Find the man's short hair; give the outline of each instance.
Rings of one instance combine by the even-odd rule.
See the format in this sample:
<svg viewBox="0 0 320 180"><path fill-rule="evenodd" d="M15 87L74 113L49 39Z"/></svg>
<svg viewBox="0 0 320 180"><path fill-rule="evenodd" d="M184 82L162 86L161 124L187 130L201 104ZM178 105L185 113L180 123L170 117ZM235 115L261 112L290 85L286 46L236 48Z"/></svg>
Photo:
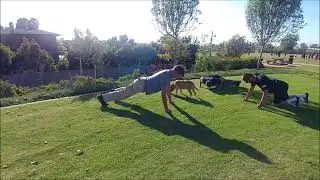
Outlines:
<svg viewBox="0 0 320 180"><path fill-rule="evenodd" d="M255 77L253 75L249 73L245 73L242 78L243 81L247 81L250 77Z"/></svg>
<svg viewBox="0 0 320 180"><path fill-rule="evenodd" d="M180 74L180 75L184 76L184 71L185 71L183 66L179 65L177 65L173 67L173 70Z"/></svg>

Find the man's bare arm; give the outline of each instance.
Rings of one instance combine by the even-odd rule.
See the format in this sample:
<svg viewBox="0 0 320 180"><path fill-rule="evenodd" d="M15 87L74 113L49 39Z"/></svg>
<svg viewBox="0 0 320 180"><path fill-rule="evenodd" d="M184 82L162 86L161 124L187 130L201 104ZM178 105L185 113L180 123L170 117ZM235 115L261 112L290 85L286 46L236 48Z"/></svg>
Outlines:
<svg viewBox="0 0 320 180"><path fill-rule="evenodd" d="M244 101L247 101L250 96L251 96L253 91L254 91L255 86L251 86L250 89L249 89L247 94L245 98L244 97Z"/></svg>
<svg viewBox="0 0 320 180"><path fill-rule="evenodd" d="M170 109L168 108L167 99L167 94L170 93L170 89L168 88L163 88L161 93L162 97L163 104L166 112L170 112Z"/></svg>
<svg viewBox="0 0 320 180"><path fill-rule="evenodd" d="M171 96L171 92L170 88L167 92L167 96L170 104L174 104L173 103Z"/></svg>
<svg viewBox="0 0 320 180"><path fill-rule="evenodd" d="M260 102L257 106L257 108L259 108L263 106L264 106L266 100L268 96L268 90L264 90L263 93L262 97L261 98Z"/></svg>

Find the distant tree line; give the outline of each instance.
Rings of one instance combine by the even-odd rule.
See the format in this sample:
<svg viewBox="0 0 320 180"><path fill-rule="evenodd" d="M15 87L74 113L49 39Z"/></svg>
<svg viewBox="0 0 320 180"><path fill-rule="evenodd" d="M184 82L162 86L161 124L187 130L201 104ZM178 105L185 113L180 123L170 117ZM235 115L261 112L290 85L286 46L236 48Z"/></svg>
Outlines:
<svg viewBox="0 0 320 180"><path fill-rule="evenodd" d="M57 39L57 44L59 55L58 59L52 58L46 50L45 50L33 39L24 38L20 44L18 49L14 51L6 44L1 44L0 50L1 56L1 75L6 74L19 73L25 71L43 72L44 71L78 70L81 75L83 70L88 69L94 69L98 71L106 67L129 67L141 68L151 64L156 58L160 59L166 63L179 63L191 67L195 60L195 55L199 46L197 39L190 36L181 37L174 41L172 37L166 36L162 36L158 41L149 43L136 43L133 39L129 39L127 35L121 35L118 37L113 37L106 40L99 40L89 29L82 31L78 29L74 29L74 36L72 40ZM34 18L29 19L23 18L17 19L16 27L27 31L34 30L38 30L39 26L39 22ZM1 29L8 30L9 26ZM178 46L176 50L172 47Z"/></svg>
<svg viewBox="0 0 320 180"><path fill-rule="evenodd" d="M218 56L233 57L239 57L243 54L247 53L251 53L260 52L261 48L261 46L257 43L250 42L246 40L244 36L236 35L234 35L230 40L226 41L223 42L216 45L213 45L212 49L216 52ZM319 48L319 44L312 44L309 46L305 43L300 43L300 45L298 45L299 38L299 34L287 34L287 35L280 39L280 43L278 47L270 43L267 43L264 47L264 53L270 53L275 54L279 53L288 54L305 54L309 47L310 48Z"/></svg>

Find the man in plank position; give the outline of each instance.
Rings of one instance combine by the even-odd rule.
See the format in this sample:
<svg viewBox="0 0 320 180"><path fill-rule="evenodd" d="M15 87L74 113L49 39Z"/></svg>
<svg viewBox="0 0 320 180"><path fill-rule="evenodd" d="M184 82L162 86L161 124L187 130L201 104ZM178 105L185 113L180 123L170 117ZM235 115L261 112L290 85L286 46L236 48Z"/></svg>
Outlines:
<svg viewBox="0 0 320 180"><path fill-rule="evenodd" d="M128 86L115 89L114 91L99 95L97 98L103 106L107 106L109 101L115 101L124 99L134 95L140 92L144 92L148 95L161 91L162 99L164 105L165 111L168 113L172 111L168 108L167 100L170 104L174 104L171 98L171 94L170 83L172 79L176 79L184 77L184 69L181 65L177 65L171 69L166 69L158 72L148 77L141 77L135 80Z"/></svg>
<svg viewBox="0 0 320 180"><path fill-rule="evenodd" d="M303 99L305 103L308 103L308 99L309 95L308 93L299 94L292 96L288 97L288 84L285 82L280 80L274 79L272 79L263 74L257 73L255 74L245 73L242 78L246 83L250 83L251 85L250 89L249 89L247 94L243 101L247 101L249 97L250 97L254 89L255 85L258 85L263 92L263 94L259 103L256 108L260 108L264 105L268 95L268 93L272 93L274 96L274 101L273 99L274 104L279 105L284 103L288 103L290 105L297 107L299 103L301 97L301 99Z"/></svg>

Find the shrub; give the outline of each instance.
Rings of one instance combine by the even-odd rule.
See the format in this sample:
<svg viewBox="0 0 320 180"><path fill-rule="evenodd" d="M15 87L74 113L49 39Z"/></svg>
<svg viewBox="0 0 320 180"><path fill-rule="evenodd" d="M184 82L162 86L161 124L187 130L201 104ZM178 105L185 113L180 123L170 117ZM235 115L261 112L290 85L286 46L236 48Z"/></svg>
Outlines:
<svg viewBox="0 0 320 180"><path fill-rule="evenodd" d="M58 85L54 83L51 83L47 85L42 85L41 84L40 89L46 91L50 91L58 89Z"/></svg>
<svg viewBox="0 0 320 180"><path fill-rule="evenodd" d="M31 88L27 87L23 87L23 95L26 95L34 92L39 90L39 88L37 87Z"/></svg>
<svg viewBox="0 0 320 180"><path fill-rule="evenodd" d="M62 80L57 83L52 83L38 87L32 88L21 88L9 83L6 81L0 81L1 94L0 105L1 107L6 106L42 100L58 98L75 95L97 92L102 91L108 91L114 88L119 87L119 85L124 86L132 82L132 79L140 77L142 75L139 70L136 69L132 74L123 76L116 81L112 79L108 79L102 78L95 79L89 76L80 76L74 77L69 80ZM25 95L23 96L16 96L18 95Z"/></svg>
<svg viewBox="0 0 320 180"><path fill-rule="evenodd" d="M257 63L257 59L256 58L240 59L232 59L223 57L211 56L210 57L198 56L196 62L195 66L195 70L199 72L208 71L213 71L213 70L217 71L230 70L234 70L246 68L256 68Z"/></svg>
<svg viewBox="0 0 320 180"><path fill-rule="evenodd" d="M117 85L122 86L124 86L131 82L133 78L131 74L128 75L120 76L117 81L116 80Z"/></svg>
<svg viewBox="0 0 320 180"><path fill-rule="evenodd" d="M131 83L132 81L133 80L145 75L146 74L142 73L141 72L139 69L135 69L132 74L128 74L123 76L120 76L116 82L117 86L125 86Z"/></svg>
<svg viewBox="0 0 320 180"><path fill-rule="evenodd" d="M23 95L24 93L23 89L13 84L11 84L7 81L0 80L0 98L9 97L11 97L19 95Z"/></svg>
<svg viewBox="0 0 320 180"><path fill-rule="evenodd" d="M1 107L6 106L42 100L59 98L69 96L90 93L102 91L107 91L111 89L116 87L117 83L114 80L110 79L101 78L97 79L87 76L78 76L68 80L61 80L58 84L52 83L47 85L43 85L38 88L19 88L12 84L10 84L6 81L0 81L1 95L0 103ZM18 95L25 95L23 96L16 96Z"/></svg>
<svg viewBox="0 0 320 180"><path fill-rule="evenodd" d="M72 81L70 80L60 80L58 84L58 87L62 89L72 89Z"/></svg>
<svg viewBox="0 0 320 180"><path fill-rule="evenodd" d="M109 90L116 87L115 85L116 85L114 81L110 79L101 78L97 79L95 79L89 76L77 76L75 80L72 85L74 89L76 94L90 93L94 92L103 91Z"/></svg>
<svg viewBox="0 0 320 180"><path fill-rule="evenodd" d="M22 96L13 97L3 98L0 99L0 107L1 107L20 104L25 103L38 101L43 100L59 98L69 96L74 95L74 93L72 90L68 89L58 89L60 90L56 90L48 92L34 92L30 94Z"/></svg>
<svg viewBox="0 0 320 180"><path fill-rule="evenodd" d="M138 78L142 75L139 69L134 69L134 70L131 76L132 76L133 80L134 79Z"/></svg>

